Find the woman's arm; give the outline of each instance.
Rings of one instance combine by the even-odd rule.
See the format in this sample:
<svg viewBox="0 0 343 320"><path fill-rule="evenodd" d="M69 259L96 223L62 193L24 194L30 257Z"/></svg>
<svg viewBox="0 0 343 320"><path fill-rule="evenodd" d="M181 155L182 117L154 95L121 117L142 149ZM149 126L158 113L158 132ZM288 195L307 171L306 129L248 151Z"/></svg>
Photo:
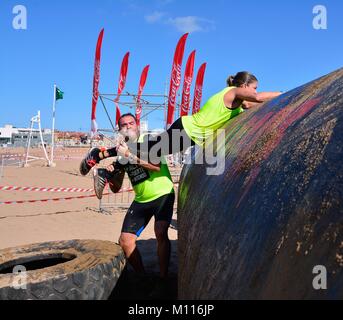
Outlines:
<svg viewBox="0 0 343 320"><path fill-rule="evenodd" d="M277 97L283 93L281 92L259 92L261 93L257 93L258 99L259 100L265 102L270 100L276 97Z"/></svg>
<svg viewBox="0 0 343 320"><path fill-rule="evenodd" d="M260 103L253 102L243 101L242 105L243 109L249 109L253 107L257 107L255 106L262 104Z"/></svg>
<svg viewBox="0 0 343 320"><path fill-rule="evenodd" d="M270 100L282 94L281 92L268 92L252 93L250 89L242 88L235 88L231 90L224 96L224 101L226 106L228 107L232 105L233 101L237 99L249 102L256 103L262 103Z"/></svg>

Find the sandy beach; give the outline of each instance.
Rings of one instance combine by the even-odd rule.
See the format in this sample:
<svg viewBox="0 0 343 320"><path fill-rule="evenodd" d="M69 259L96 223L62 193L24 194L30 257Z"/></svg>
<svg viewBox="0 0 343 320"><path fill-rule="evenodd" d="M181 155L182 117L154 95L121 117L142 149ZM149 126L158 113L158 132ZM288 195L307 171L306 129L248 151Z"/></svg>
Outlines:
<svg viewBox="0 0 343 320"><path fill-rule="evenodd" d="M40 202L5 204L0 204L0 249L41 242L80 239L89 239L106 240L117 242L119 237L124 217L127 209L123 208L110 209L109 212L102 213L98 211L100 201L95 197L88 198ZM0 180L0 186L59 188L72 188L93 189L93 181L91 173L85 177L81 176L78 170L81 157L85 154L86 149L56 150L56 168L45 167L45 162L40 160L31 163L29 168L22 168L14 166L4 166L3 171L3 176ZM11 201L25 201L55 199L83 196L92 196L95 192L36 192L28 191L0 190L0 203ZM159 271L156 250L156 241L153 228L153 218L141 236L138 243L147 272L156 275ZM177 237L176 222L176 210L169 233L172 244L172 251L170 269L171 276L175 278L177 271L177 253L176 241ZM120 196L127 202L133 198L133 194ZM19 154L24 150L13 150L5 152L11 154ZM128 184L128 180L123 183Z"/></svg>

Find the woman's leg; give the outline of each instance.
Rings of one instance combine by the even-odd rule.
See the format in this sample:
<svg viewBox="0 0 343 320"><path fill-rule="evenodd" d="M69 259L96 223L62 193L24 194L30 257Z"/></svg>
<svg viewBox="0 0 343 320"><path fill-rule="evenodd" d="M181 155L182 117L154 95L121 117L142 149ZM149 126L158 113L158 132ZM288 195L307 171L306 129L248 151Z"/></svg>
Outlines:
<svg viewBox="0 0 343 320"><path fill-rule="evenodd" d="M189 147L195 145L194 141L188 136L183 127L181 118L177 119L171 127L167 130L158 135L153 135L149 134L144 137L143 142L133 143L127 143L128 146L131 152L140 157L146 158L150 152L154 151L152 157L156 156L159 157L177 153L185 150ZM118 155L115 147L104 152L105 157L112 157Z"/></svg>
<svg viewBox="0 0 343 320"><path fill-rule="evenodd" d="M183 127L181 118L178 118L168 130L163 132L159 135L146 135L141 143L128 143L128 146L131 152L143 160L155 163L160 162L161 157L166 155L173 154L184 151L189 147L195 145L194 141L188 136ZM94 166L102 160L109 157L113 157L117 156L117 151L115 147L107 150L101 150L97 148L93 148L80 163L80 173L84 175L88 174L92 167Z"/></svg>

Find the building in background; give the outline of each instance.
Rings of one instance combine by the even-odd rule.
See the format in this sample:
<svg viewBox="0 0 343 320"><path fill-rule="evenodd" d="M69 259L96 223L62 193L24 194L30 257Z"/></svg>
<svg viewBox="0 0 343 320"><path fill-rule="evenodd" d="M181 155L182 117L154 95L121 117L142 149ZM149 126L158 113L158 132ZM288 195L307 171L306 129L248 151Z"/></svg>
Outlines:
<svg viewBox="0 0 343 320"><path fill-rule="evenodd" d="M12 135L14 131L13 128L13 126L9 125L5 125L5 127L1 128L0 129L0 145L2 146L13 143L12 142Z"/></svg>
<svg viewBox="0 0 343 320"><path fill-rule="evenodd" d="M1 128L0 129L0 145L3 147L9 146L12 147L26 147L27 143L30 133L31 128L17 128L12 125L8 124ZM39 134L39 129L32 129L31 147L37 147L41 145L41 140ZM51 144L52 133L50 129L43 129L42 131L44 144L47 146Z"/></svg>
<svg viewBox="0 0 343 320"><path fill-rule="evenodd" d="M148 121L142 121L141 119L140 124L140 134L142 135L147 133L148 131Z"/></svg>
<svg viewBox="0 0 343 320"><path fill-rule="evenodd" d="M61 146L65 147L69 146L73 146L88 145L90 142L89 138L87 134L83 132L60 131L59 131L55 131L55 142L57 146Z"/></svg>

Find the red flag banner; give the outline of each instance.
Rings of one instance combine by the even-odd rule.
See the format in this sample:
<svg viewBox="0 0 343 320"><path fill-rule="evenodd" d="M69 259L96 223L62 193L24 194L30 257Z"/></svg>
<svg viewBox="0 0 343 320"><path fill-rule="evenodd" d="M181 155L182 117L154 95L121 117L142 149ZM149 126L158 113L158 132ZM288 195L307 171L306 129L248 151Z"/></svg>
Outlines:
<svg viewBox="0 0 343 320"><path fill-rule="evenodd" d="M184 80L182 95L181 112L181 116L185 116L188 115L190 104L190 94L193 77L194 71L195 55L196 51L194 50L190 55L187 61L185 73Z"/></svg>
<svg viewBox="0 0 343 320"><path fill-rule="evenodd" d="M120 109L118 103L121 95L125 87L128 69L129 59L130 52L127 52L124 57L122 63L121 68L119 81L118 90L117 96L114 102L115 102L116 108L116 123L117 125L121 114L120 111Z"/></svg>
<svg viewBox="0 0 343 320"><path fill-rule="evenodd" d="M204 76L206 68L206 63L203 63L199 69L197 76L195 88L194 93L193 109L192 114L194 114L200 111L202 97L202 93L204 78Z"/></svg>
<svg viewBox="0 0 343 320"><path fill-rule="evenodd" d="M175 51L172 69L169 97L168 100L168 108L167 125L168 129L174 121L174 116L177 94L177 93L181 83L181 71L182 63L184 52L186 40L188 36L188 32L180 38Z"/></svg>
<svg viewBox="0 0 343 320"><path fill-rule="evenodd" d="M93 87L92 105L91 124L91 131L93 135L97 132L96 115L96 111L97 103L99 95L98 86L99 88L100 74L100 70L101 50L104 32L104 29L102 29L98 37L98 39L96 47L95 60L94 66Z"/></svg>
<svg viewBox="0 0 343 320"><path fill-rule="evenodd" d="M146 83L147 75L148 77L149 67L151 66L147 65L143 70L141 75L138 92L136 110L136 116L138 125L140 124L140 120L142 111L142 105L140 100Z"/></svg>

